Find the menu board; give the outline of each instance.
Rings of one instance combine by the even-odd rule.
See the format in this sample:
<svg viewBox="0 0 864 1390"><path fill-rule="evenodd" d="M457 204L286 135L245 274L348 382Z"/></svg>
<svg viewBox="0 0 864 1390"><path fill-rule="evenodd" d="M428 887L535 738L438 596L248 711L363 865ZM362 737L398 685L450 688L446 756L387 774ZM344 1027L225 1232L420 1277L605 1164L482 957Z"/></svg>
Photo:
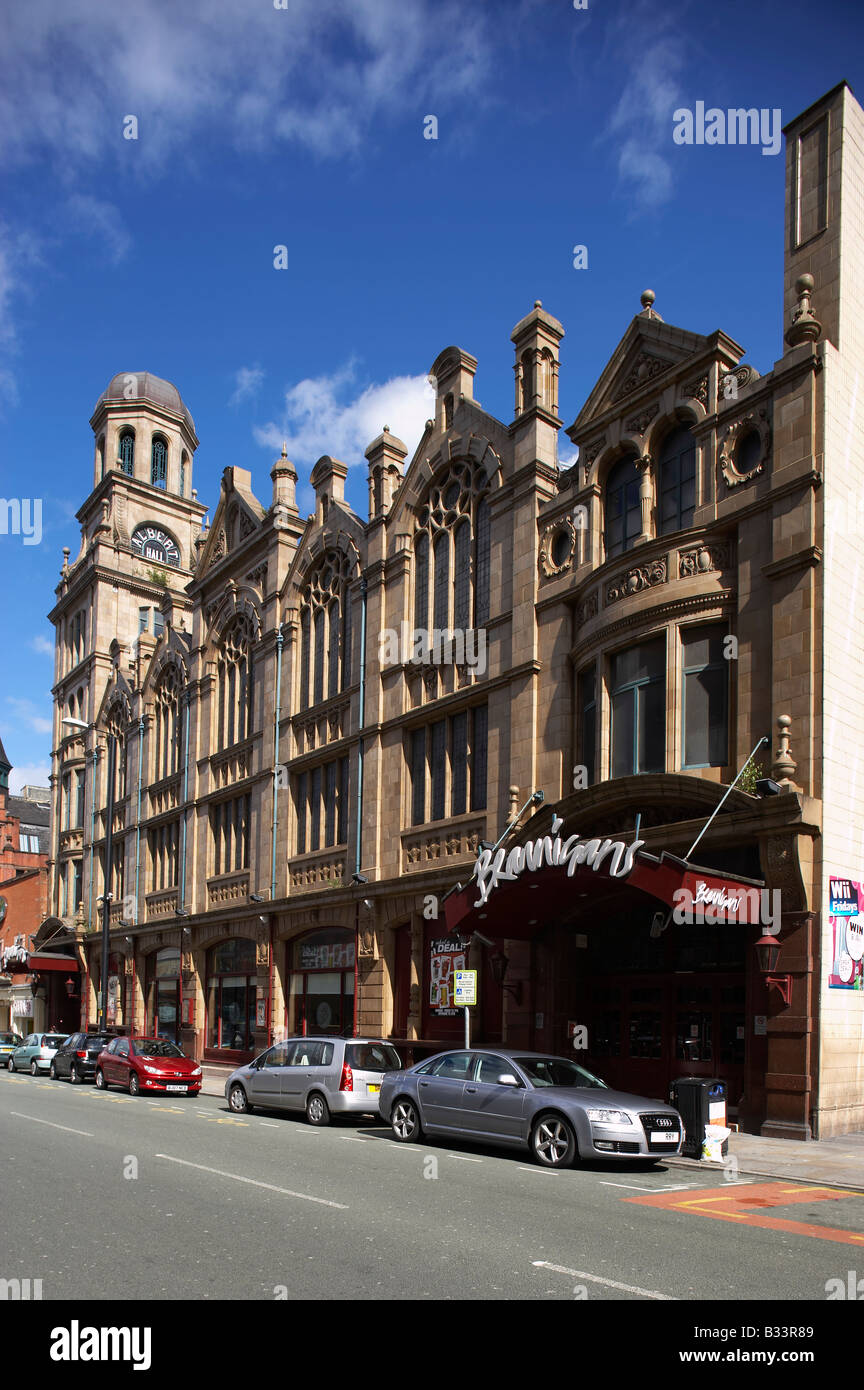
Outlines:
<svg viewBox="0 0 864 1390"><path fill-rule="evenodd" d="M455 1017L457 1012L454 1006L454 971L465 969L467 942L459 938L445 937L430 940L430 990L429 1003L432 1014L437 1017Z"/></svg>

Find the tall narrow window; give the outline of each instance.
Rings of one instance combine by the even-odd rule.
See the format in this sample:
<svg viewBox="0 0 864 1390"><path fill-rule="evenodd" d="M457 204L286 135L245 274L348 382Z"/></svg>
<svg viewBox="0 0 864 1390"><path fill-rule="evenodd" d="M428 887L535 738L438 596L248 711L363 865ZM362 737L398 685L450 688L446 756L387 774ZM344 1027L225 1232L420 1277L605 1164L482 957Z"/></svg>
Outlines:
<svg viewBox="0 0 864 1390"><path fill-rule="evenodd" d="M342 664L342 690L347 689L351 682L353 633L352 620L352 601L349 587L346 584L343 601L344 619Z"/></svg>
<svg viewBox="0 0 864 1390"><path fill-rule="evenodd" d="M302 854L306 852L307 813L307 773L303 772L296 778L296 804L297 826L297 853Z"/></svg>
<svg viewBox="0 0 864 1390"><path fill-rule="evenodd" d="M303 608L301 615L301 646L300 669L300 686L299 697L300 709L304 711L309 708L310 698L310 638L311 616L308 608Z"/></svg>
<svg viewBox="0 0 864 1390"><path fill-rule="evenodd" d="M324 699L324 663L325 641L325 609L318 609L315 615L314 645L314 689L313 700L316 705Z"/></svg>
<svg viewBox="0 0 864 1390"><path fill-rule="evenodd" d="M411 737L410 768L411 778L411 825L418 825L425 823L425 776L426 766L425 751L426 729L412 730Z"/></svg>
<svg viewBox="0 0 864 1390"><path fill-rule="evenodd" d="M429 541L428 534L424 532L418 537L415 549L415 580L414 625L416 629L426 630L428 623L429 552Z"/></svg>
<svg viewBox="0 0 864 1390"><path fill-rule="evenodd" d="M326 788L325 793L325 846L332 846L336 841L336 821L337 807L336 803L338 766L335 760L325 765Z"/></svg>
<svg viewBox="0 0 864 1390"><path fill-rule="evenodd" d="M468 716L466 711L453 716L451 722L451 814L455 816L465 813L467 806L467 736Z"/></svg>
<svg viewBox="0 0 864 1390"><path fill-rule="evenodd" d="M446 721L441 720L431 726L430 763L431 793L431 819L434 821L443 819L445 815L446 769Z"/></svg>
<svg viewBox="0 0 864 1390"><path fill-rule="evenodd" d="M577 684L577 710L579 746L578 753L579 762L585 768L586 785L594 784L596 776L596 667L592 666L579 673Z"/></svg>
<svg viewBox="0 0 864 1390"><path fill-rule="evenodd" d="M658 466L659 511L660 533L665 534L692 526L695 506L696 453L694 440L688 428L677 428L664 441L660 452Z"/></svg>
<svg viewBox="0 0 864 1390"><path fill-rule="evenodd" d="M338 602L334 601L330 606L328 612L329 634L328 669L328 697L338 694L339 688L340 611Z"/></svg>
<svg viewBox="0 0 864 1390"><path fill-rule="evenodd" d="M482 629L488 621L490 596L490 547L491 535L489 505L487 497L482 497L478 503L476 516L475 603L475 626Z"/></svg>
<svg viewBox="0 0 864 1390"><path fill-rule="evenodd" d="M219 747L228 747L249 737L254 727L254 672L252 650L255 634L252 619L247 615L238 615L226 628L223 634L218 663Z"/></svg>
<svg viewBox="0 0 864 1390"><path fill-rule="evenodd" d="M310 851L317 851L320 847L321 803L321 787L322 775L321 768L317 767L311 772L310 787Z"/></svg>
<svg viewBox="0 0 864 1390"><path fill-rule="evenodd" d="M433 626L440 631L449 627L449 558L450 540L448 532L440 532L436 539L433 552L434 558Z"/></svg>
<svg viewBox="0 0 864 1390"><path fill-rule="evenodd" d="M612 727L611 731L612 763L611 776L622 777L638 773L663 772L665 764L665 718L666 714L665 661L666 638L659 637L617 654L612 658L610 675Z"/></svg>
<svg viewBox="0 0 864 1390"><path fill-rule="evenodd" d="M351 550L334 549L327 549L308 573L302 595L300 620L301 624L300 689L301 707L305 709L348 688L351 677L352 620L349 591L352 574L356 568L356 554Z"/></svg>
<svg viewBox="0 0 864 1390"><path fill-rule="evenodd" d="M181 496L185 496L186 492L186 482L188 459L187 453L184 450L181 454L181 458L179 472L179 492Z"/></svg>
<svg viewBox="0 0 864 1390"><path fill-rule="evenodd" d="M683 692L682 763L683 767L724 767L728 762L728 697L730 664L723 656L724 632L722 627L715 625L690 628L681 631Z"/></svg>
<svg viewBox="0 0 864 1390"><path fill-rule="evenodd" d="M131 477L134 473L134 453L135 437L133 431L125 431L120 434L118 452L118 462L123 473Z"/></svg>
<svg viewBox="0 0 864 1390"><path fill-rule="evenodd" d="M470 566L471 532L470 522L466 518L457 525L454 534L454 590L453 623L455 629L465 631L470 627L470 597L471 579Z"/></svg>
<svg viewBox="0 0 864 1390"><path fill-rule="evenodd" d="M605 491L605 545L606 559L623 553L632 548L641 530L640 483L634 454L621 459L608 474Z"/></svg>
<svg viewBox="0 0 864 1390"><path fill-rule="evenodd" d="M158 437L154 437L151 448L151 484L160 488L165 489L167 485L167 446L164 440Z"/></svg>
<svg viewBox="0 0 864 1390"><path fill-rule="evenodd" d="M487 781L488 707L484 705L473 708L472 714L471 765L471 811L486 809L487 799Z"/></svg>
<svg viewBox="0 0 864 1390"><path fill-rule="evenodd" d="M345 756L339 760L339 783L338 822L337 835L339 844L347 844L348 834L348 818L349 758Z"/></svg>

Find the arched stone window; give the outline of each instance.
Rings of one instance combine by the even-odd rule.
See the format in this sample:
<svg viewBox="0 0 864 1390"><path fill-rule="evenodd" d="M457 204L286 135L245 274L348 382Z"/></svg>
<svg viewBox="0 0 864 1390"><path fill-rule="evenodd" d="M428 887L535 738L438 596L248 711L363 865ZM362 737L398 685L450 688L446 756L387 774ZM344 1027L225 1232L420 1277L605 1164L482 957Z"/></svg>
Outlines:
<svg viewBox="0 0 864 1390"><path fill-rule="evenodd" d="M640 480L635 454L623 458L613 466L608 475L605 487L605 553L607 559L626 552L632 548L636 539L641 533Z"/></svg>
<svg viewBox="0 0 864 1390"><path fill-rule="evenodd" d="M350 589L355 563L349 555L334 549L328 549L307 575L301 601L300 706L306 709L310 703L316 704L345 690L351 683L352 618Z"/></svg>
<svg viewBox="0 0 864 1390"><path fill-rule="evenodd" d="M414 548L414 625L417 630L482 628L489 616L490 532L486 474L480 466L466 460L454 464L430 489L428 497L417 518ZM431 550L431 595L430 590L430 546Z"/></svg>
<svg viewBox="0 0 864 1390"><path fill-rule="evenodd" d="M153 436L151 451L151 484L163 489L167 488L167 465L168 449L167 442L160 436Z"/></svg>
<svg viewBox="0 0 864 1390"><path fill-rule="evenodd" d="M180 716L180 695L182 676L179 666L173 663L164 668L157 685L154 724L154 738L155 750L153 775L156 780L172 775L179 770L181 733Z"/></svg>
<svg viewBox="0 0 864 1390"><path fill-rule="evenodd" d="M254 683L252 650L256 637L253 620L249 614L239 614L226 625L222 634L218 663L218 736L220 748L228 747L249 737L254 726Z"/></svg>
<svg viewBox="0 0 864 1390"><path fill-rule="evenodd" d="M188 453L184 450L181 454L179 473L179 492L181 496L186 496L186 482L188 463Z"/></svg>
<svg viewBox="0 0 864 1390"><path fill-rule="evenodd" d="M665 534L692 526L695 507L696 467L696 451L694 438L687 427L677 427L663 441L659 454L657 476L658 502L658 530L660 534Z"/></svg>
<svg viewBox="0 0 864 1390"><path fill-rule="evenodd" d="M121 431L118 443L118 463L123 473L130 477L134 475L134 463L135 435L133 430L127 428Z"/></svg>
<svg viewBox="0 0 864 1390"><path fill-rule="evenodd" d="M126 796L126 732L130 718L128 708L124 699L117 697L110 707L106 720L106 729L109 739L113 738L115 751L114 764L114 797L115 803ZM106 769L110 764L106 761Z"/></svg>

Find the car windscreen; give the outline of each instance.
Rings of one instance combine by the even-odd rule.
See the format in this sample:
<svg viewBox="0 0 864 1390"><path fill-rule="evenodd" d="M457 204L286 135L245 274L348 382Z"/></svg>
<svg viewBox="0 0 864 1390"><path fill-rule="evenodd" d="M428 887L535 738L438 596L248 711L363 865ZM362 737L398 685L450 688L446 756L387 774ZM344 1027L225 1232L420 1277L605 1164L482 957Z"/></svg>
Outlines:
<svg viewBox="0 0 864 1390"><path fill-rule="evenodd" d="M5 1044L20 1043L21 1039L19 1036L11 1033L0 1033L0 1044Z"/></svg>
<svg viewBox="0 0 864 1390"><path fill-rule="evenodd" d="M353 1070L379 1072L395 1071L402 1068L401 1058L393 1047L384 1043L349 1043L346 1047L345 1062Z"/></svg>
<svg viewBox="0 0 864 1390"><path fill-rule="evenodd" d="M561 1086L577 1088L598 1088L607 1089L606 1083L568 1059L553 1057L516 1057L515 1061L535 1087Z"/></svg>
<svg viewBox="0 0 864 1390"><path fill-rule="evenodd" d="M54 1034L46 1034L41 1036L40 1045L44 1047L52 1047L59 1048L65 1042L68 1035Z"/></svg>
<svg viewBox="0 0 864 1390"><path fill-rule="evenodd" d="M107 1047L111 1040L111 1037L106 1035L87 1035L84 1039L82 1047L91 1050L98 1048L101 1049Z"/></svg>
<svg viewBox="0 0 864 1390"><path fill-rule="evenodd" d="M182 1050L174 1044L161 1039L153 1039L149 1040L136 1040L134 1044L135 1053L140 1056L179 1058L184 1056Z"/></svg>

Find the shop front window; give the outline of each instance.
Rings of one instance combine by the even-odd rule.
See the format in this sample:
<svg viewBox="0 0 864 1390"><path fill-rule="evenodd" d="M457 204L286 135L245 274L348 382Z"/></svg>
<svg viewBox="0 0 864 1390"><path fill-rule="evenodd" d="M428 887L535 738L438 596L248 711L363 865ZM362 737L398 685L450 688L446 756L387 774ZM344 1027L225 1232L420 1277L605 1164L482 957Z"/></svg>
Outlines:
<svg viewBox="0 0 864 1390"><path fill-rule="evenodd" d="M213 947L208 954L207 967L207 1046L212 1049L251 1051L254 1045L257 975L255 941L238 938Z"/></svg>
<svg viewBox="0 0 864 1390"><path fill-rule="evenodd" d="M286 1028L290 1034L327 1034L349 1036L353 1032L354 1014L354 980L355 946L354 933L346 929L332 928L311 933L292 942L288 947L290 968Z"/></svg>
<svg viewBox="0 0 864 1390"><path fill-rule="evenodd" d="M180 1036L180 952L178 948L165 948L149 958L147 964L147 1016L153 1035L177 1043ZM111 989L110 957L109 960L108 1000L110 1009Z"/></svg>

